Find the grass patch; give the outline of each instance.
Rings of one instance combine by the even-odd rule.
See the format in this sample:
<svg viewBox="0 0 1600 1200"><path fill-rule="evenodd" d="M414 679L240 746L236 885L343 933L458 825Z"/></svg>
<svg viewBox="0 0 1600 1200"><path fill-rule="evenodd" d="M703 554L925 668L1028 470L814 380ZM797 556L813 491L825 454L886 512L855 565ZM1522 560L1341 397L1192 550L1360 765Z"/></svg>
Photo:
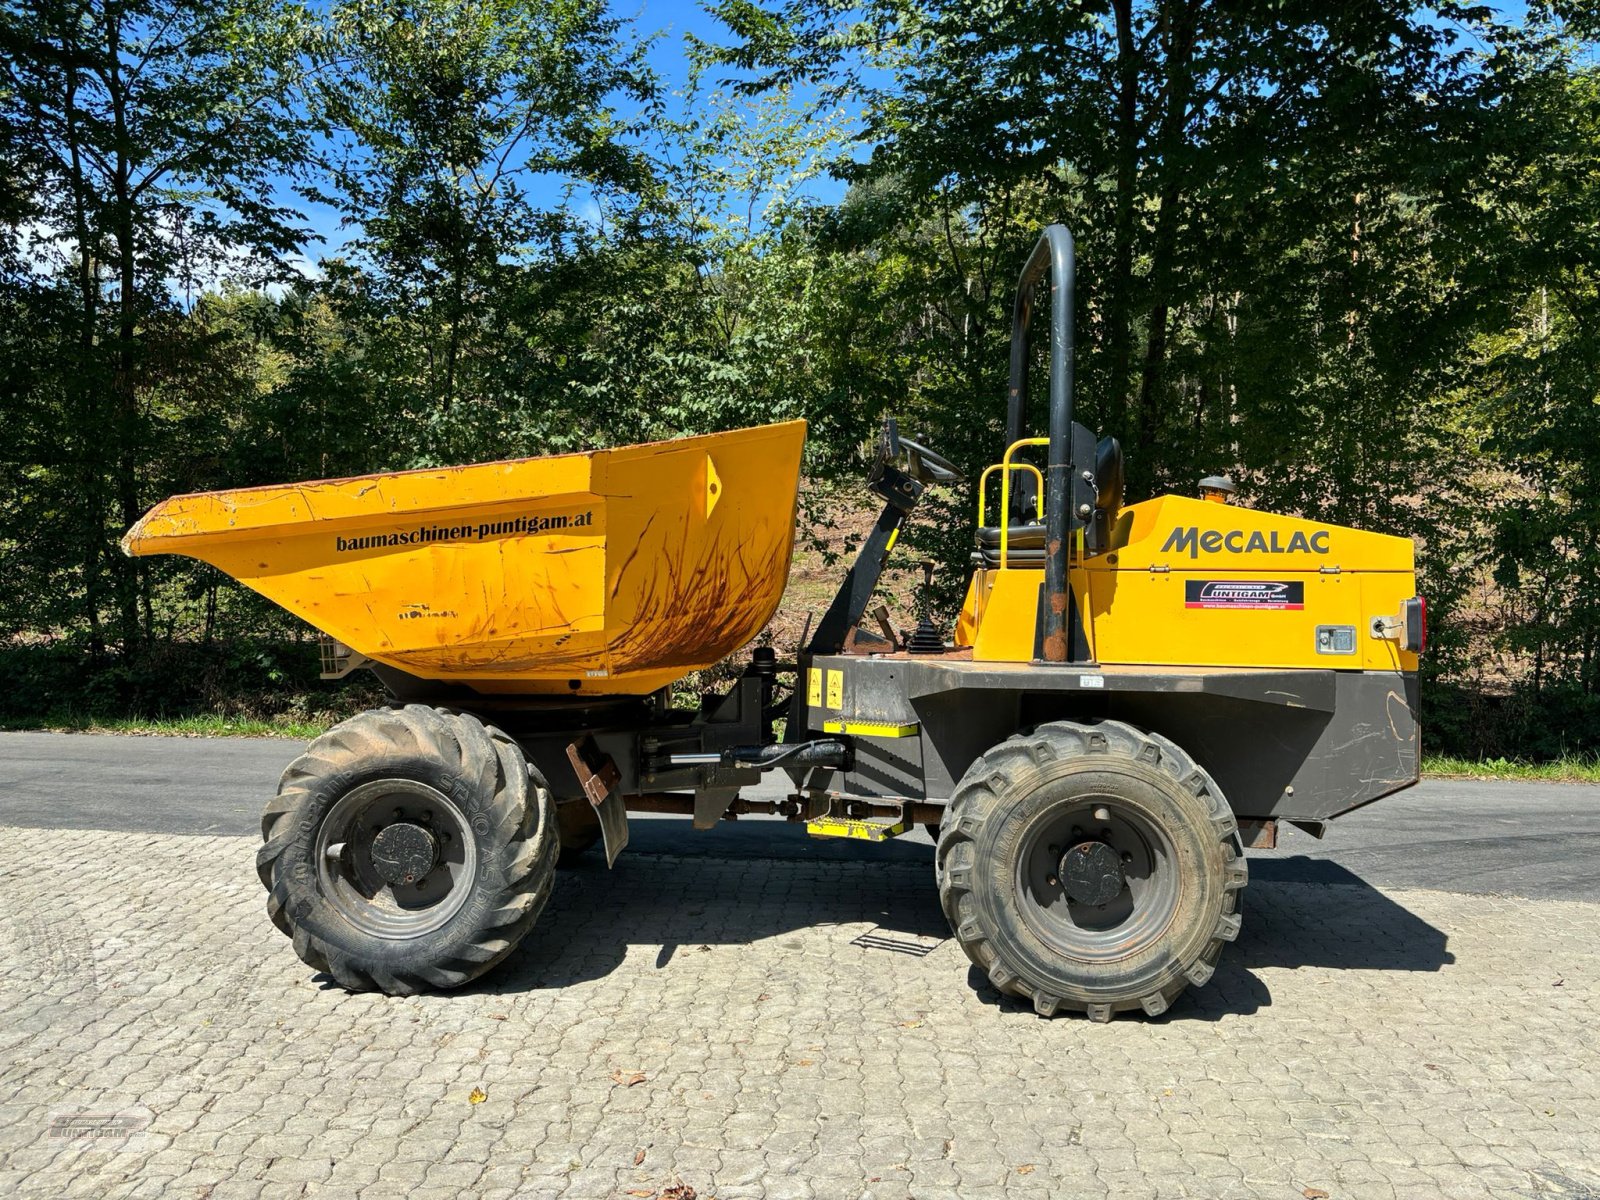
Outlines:
<svg viewBox="0 0 1600 1200"><path fill-rule="evenodd" d="M1447 756L1425 756L1423 763L1424 777L1495 780L1600 783L1600 758L1580 756L1567 757L1547 762L1530 763L1502 758L1488 759L1471 759Z"/></svg>
<svg viewBox="0 0 1600 1200"><path fill-rule="evenodd" d="M35 720L0 719L0 730L65 732L149 736L209 737L277 737L308 741L326 731L333 722L285 718L261 719L205 714L163 719L114 718L57 714Z"/></svg>

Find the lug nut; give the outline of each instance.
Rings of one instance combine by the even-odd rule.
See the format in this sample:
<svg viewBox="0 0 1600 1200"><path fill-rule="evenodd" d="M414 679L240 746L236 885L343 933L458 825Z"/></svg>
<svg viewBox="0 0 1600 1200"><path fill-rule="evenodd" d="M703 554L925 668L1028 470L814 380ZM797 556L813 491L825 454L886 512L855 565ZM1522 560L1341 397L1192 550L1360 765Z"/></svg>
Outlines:
<svg viewBox="0 0 1600 1200"><path fill-rule="evenodd" d="M1122 861L1125 863L1131 863L1133 859L1132 852L1124 851L1121 856Z"/></svg>
<svg viewBox="0 0 1600 1200"><path fill-rule="evenodd" d="M1109 809L1103 806L1095 809L1093 815L1095 820L1102 822L1109 821L1111 816Z"/></svg>
<svg viewBox="0 0 1600 1200"><path fill-rule="evenodd" d="M1046 883L1051 886L1055 886L1058 882L1057 878L1053 873L1046 876Z"/></svg>

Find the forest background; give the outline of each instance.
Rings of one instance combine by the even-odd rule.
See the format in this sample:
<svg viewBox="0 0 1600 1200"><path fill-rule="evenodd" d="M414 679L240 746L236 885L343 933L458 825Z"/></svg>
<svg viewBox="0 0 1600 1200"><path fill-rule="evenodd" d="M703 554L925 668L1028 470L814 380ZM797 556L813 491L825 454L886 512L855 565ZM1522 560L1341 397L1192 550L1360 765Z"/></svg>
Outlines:
<svg viewBox="0 0 1600 1200"><path fill-rule="evenodd" d="M1507 7L1366 0L1114 0L1065 4L1020 0L717 0L698 10L561 0L0 0L0 724L191 717L313 722L365 698L318 686L311 631L209 568L182 559L124 559L116 539L151 503L177 492L564 451L803 417L809 421L803 531L819 564L848 551L865 443L886 414L970 470L998 458L1015 275L1043 224L1063 220L1079 239L1077 416L1126 446L1131 499L1231 472L1246 503L1416 538L1431 626L1424 699L1431 752L1532 761L1600 752L1600 10L1586 1ZM949 615L970 549L970 494L941 488L907 535L907 559L936 558L935 605Z"/></svg>

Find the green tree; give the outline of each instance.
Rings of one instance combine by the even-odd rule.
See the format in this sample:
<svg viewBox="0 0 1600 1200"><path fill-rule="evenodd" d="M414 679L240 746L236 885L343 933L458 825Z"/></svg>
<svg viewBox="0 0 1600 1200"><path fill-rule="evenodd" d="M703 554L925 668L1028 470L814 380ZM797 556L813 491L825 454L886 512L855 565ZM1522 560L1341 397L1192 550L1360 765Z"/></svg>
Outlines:
<svg viewBox="0 0 1600 1200"><path fill-rule="evenodd" d="M26 241L33 272L49 273L57 287L27 281L60 324L49 353L34 355L24 435L15 450L33 489L23 525L46 523L60 537L58 556L72 564L75 611L97 649L107 644L101 614L114 613L116 641L130 649L154 632L149 570L116 554L115 540L151 499L144 468L156 436L148 399L166 370L204 347L174 334L179 300L226 274L256 281L282 275L281 262L302 240L293 215L273 202L277 173L297 169L305 150L300 123L284 101L294 70L294 15L270 0L30 0L0 9L8 53L0 56L0 103L11 156L22 164L30 211L15 235Z"/></svg>
<svg viewBox="0 0 1600 1200"><path fill-rule="evenodd" d="M638 45L598 0L499 0L470 4L457 0L349 0L331 8L323 32L313 95L317 114L334 140L328 197L356 232L349 249L365 298L384 307L394 335L371 349L388 357L392 405L427 426L418 451L423 458L458 456L482 447L481 432L528 404L534 385L507 375L506 362L521 360L506 323L511 294L528 286L530 266L549 270L577 256L613 222L629 222L640 195L653 187L647 161L627 140L633 126L617 112L618 104L647 104L655 88Z"/></svg>
<svg viewBox="0 0 1600 1200"><path fill-rule="evenodd" d="M942 261L939 302L954 342L974 338L986 348L989 393L998 397L1014 273L1039 222L1066 218L1080 242L1080 378L1085 413L1132 442L1134 490L1188 481L1218 448L1194 437L1197 407L1228 424L1227 401L1241 386L1267 386L1271 378L1241 380L1229 368L1253 333L1245 309L1283 301L1263 286L1263 272L1302 256L1306 241L1340 229L1346 242L1315 264L1324 277L1357 274L1374 260L1353 249L1351 237L1381 240L1386 227L1372 213L1413 196L1430 206L1471 177L1473 113L1482 100L1475 56L1456 41L1452 23L1469 18L1484 39L1499 36L1480 14L1383 0L1331 7L1312 3L1241 7L1200 0L1119 0L1082 6L1001 5L976 22L969 5L884 0L840 22L836 6L802 0L765 13L743 0L731 0L717 9L742 40L726 58L759 76L855 79L871 113L861 136L871 155L841 168L879 210L876 237L905 241L931 226ZM1343 284L1358 338L1366 322L1347 277Z"/></svg>
<svg viewBox="0 0 1600 1200"><path fill-rule="evenodd" d="M1531 665L1530 686L1536 691L1548 684L1571 686L1587 694L1600 693L1600 235L1593 215L1600 210L1600 70L1577 66L1526 78L1517 96L1520 138L1538 145L1538 158L1501 193L1495 230L1506 246L1507 283L1520 302L1505 326L1482 337L1475 348L1478 371L1464 399L1492 472L1484 479L1486 554L1496 582L1512 600L1501 646L1526 655ZM1556 60L1563 69L1570 65L1569 49Z"/></svg>
<svg viewBox="0 0 1600 1200"><path fill-rule="evenodd" d="M1166 488L1188 490L1202 473L1233 469L1255 501L1333 520L1424 535L1431 580L1448 594L1465 456L1471 449L1445 398L1459 384L1473 338L1502 320L1510 302L1491 225L1497 190L1538 152L1513 142L1507 103L1520 73L1542 68L1512 53L1521 36L1479 8L1379 0L1350 4L1223 5L1212 0L1112 0L1078 7L1004 3L975 18L969 5L883 0L848 12L822 0L797 0L772 8L731 0L716 8L737 38L722 57L752 91L808 84L828 104L844 89L868 110L858 147L838 165L852 192L828 225L831 246L861 271L863 307L844 319L874 329L876 393L929 427L934 437L973 467L996 456L1015 272L1042 224L1063 219L1078 235L1078 419L1124 439L1132 499ZM959 557L954 533L940 557ZM893 370L899 350L913 369Z"/></svg>

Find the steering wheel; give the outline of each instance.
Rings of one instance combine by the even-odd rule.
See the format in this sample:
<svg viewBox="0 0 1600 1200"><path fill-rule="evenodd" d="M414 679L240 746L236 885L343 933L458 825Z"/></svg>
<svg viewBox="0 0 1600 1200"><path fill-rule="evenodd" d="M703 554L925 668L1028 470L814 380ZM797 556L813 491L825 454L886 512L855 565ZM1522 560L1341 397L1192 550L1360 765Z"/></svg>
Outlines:
<svg viewBox="0 0 1600 1200"><path fill-rule="evenodd" d="M925 473L935 482L947 484L964 482L966 477L955 464L937 453L915 441L902 437L899 441L900 447L907 452L914 464L913 474Z"/></svg>
<svg viewBox="0 0 1600 1200"><path fill-rule="evenodd" d="M899 436L896 419L890 417L885 420L879 443L879 454L886 460L893 460L903 454L908 458L911 474L915 477L943 484L965 482L965 475L954 463L914 440Z"/></svg>

